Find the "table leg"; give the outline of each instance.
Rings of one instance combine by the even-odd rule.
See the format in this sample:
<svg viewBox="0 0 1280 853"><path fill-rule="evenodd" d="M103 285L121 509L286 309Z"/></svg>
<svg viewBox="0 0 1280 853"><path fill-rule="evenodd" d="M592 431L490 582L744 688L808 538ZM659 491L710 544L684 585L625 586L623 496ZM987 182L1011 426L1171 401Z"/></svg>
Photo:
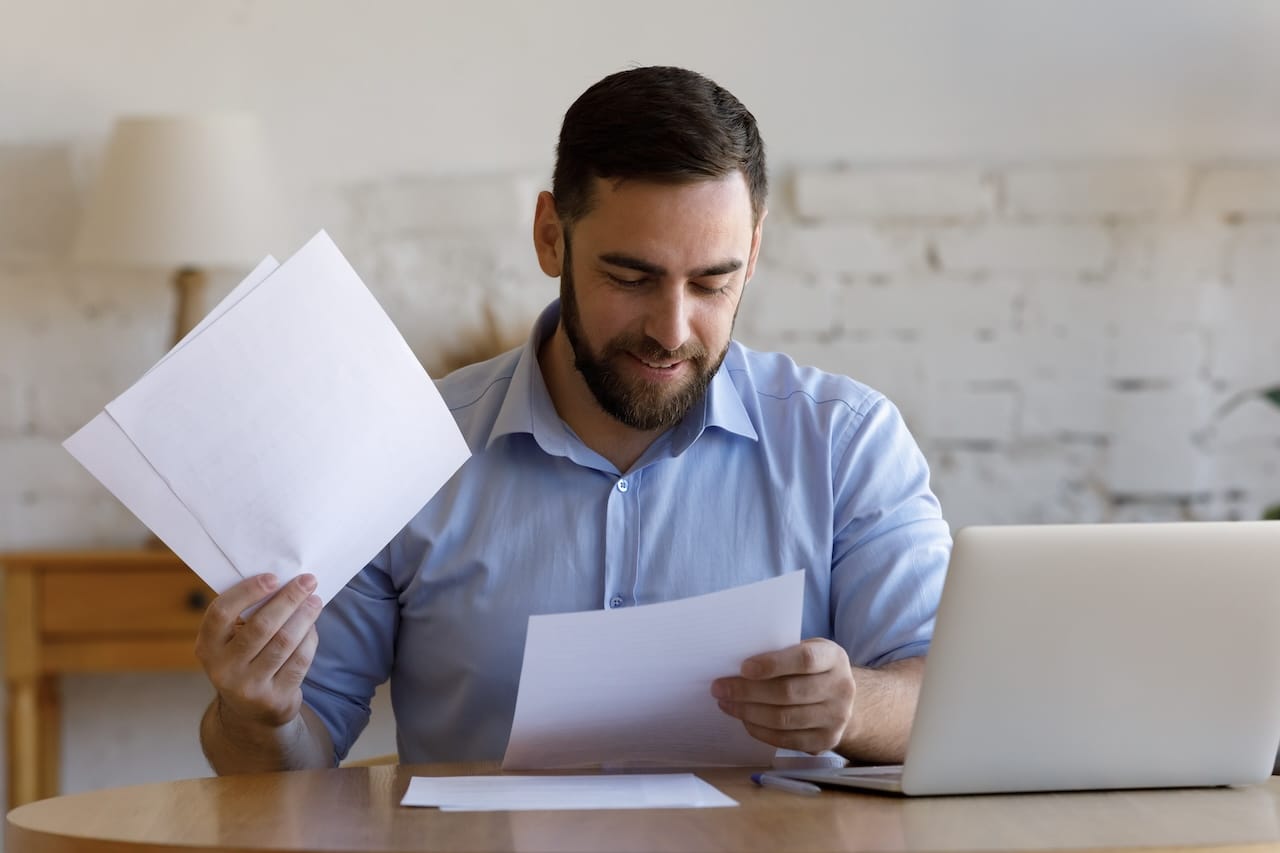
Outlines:
<svg viewBox="0 0 1280 853"><path fill-rule="evenodd" d="M60 747L61 743L60 720L60 695L58 678L54 676L42 676L39 681L38 697L39 701L38 717L40 761L38 790L40 798L54 797L60 793Z"/></svg>
<svg viewBox="0 0 1280 853"><path fill-rule="evenodd" d="M11 808L39 799L41 795L40 748L44 737L40 730L39 692L38 679L34 678L12 679L8 684L9 757L8 762L8 803Z"/></svg>

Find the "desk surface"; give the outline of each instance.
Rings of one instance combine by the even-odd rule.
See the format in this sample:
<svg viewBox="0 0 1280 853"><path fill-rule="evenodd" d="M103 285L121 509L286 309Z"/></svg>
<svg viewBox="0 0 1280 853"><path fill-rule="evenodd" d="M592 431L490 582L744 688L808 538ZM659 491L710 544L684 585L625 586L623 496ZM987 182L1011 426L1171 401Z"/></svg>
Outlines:
<svg viewBox="0 0 1280 853"><path fill-rule="evenodd" d="M60 797L21 806L8 814L5 837L7 853L140 849L153 851L244 850L503 850L642 851L677 850L1000 850L1104 848L1280 850L1280 779L1247 788L911 799L831 791L810 798L753 786L743 769L699 770L701 776L740 802L740 807L715 809L549 812L449 813L397 805L411 776L498 772L493 763L356 768L192 780L111 789Z"/></svg>

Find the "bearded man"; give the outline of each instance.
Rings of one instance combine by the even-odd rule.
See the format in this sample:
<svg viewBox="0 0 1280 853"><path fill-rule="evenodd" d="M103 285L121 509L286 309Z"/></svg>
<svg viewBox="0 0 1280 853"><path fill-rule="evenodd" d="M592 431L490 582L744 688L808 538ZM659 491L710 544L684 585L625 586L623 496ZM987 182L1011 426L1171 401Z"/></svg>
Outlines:
<svg viewBox="0 0 1280 853"><path fill-rule="evenodd" d="M309 574L281 586L270 573L249 579L218 597L205 616L196 649L218 694L201 723L202 745L218 773L331 766L343 758L367 722L374 689L390 678L400 759L407 763L494 759L505 751L514 711L527 618L531 614L627 607L712 592L805 568L804 642L745 660L739 672L707 684L708 695L758 739L779 747L891 764L903 759L951 543L921 454L895 407L881 394L851 379L798 366L785 355L753 352L732 339L734 320L761 251L767 189L764 147L753 116L732 94L701 75L678 68L649 67L612 74L580 95L563 120L551 190L537 197L532 241L540 268L560 281L560 298L543 312L523 347L448 375L438 385L474 455L406 527L322 612ZM244 622L237 616L262 599L268 600Z"/></svg>

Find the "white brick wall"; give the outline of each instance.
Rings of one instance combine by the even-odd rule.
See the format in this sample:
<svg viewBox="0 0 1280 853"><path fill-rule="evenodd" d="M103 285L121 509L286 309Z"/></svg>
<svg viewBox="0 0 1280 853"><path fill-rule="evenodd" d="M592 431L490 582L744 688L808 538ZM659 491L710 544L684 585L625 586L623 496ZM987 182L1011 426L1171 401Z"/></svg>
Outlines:
<svg viewBox="0 0 1280 853"><path fill-rule="evenodd" d="M803 219L817 221L860 220L899 220L912 222L931 219L974 219L993 213L995 205L995 186L991 176L976 168L880 169L855 169L846 167L833 169L800 169L795 173L793 183L794 212Z"/></svg>
<svg viewBox="0 0 1280 853"><path fill-rule="evenodd" d="M1280 174L1273 163L1221 165L1205 168L1199 176L1194 195L1194 207L1199 212L1228 216L1251 215L1280 215Z"/></svg>
<svg viewBox="0 0 1280 853"><path fill-rule="evenodd" d="M1241 389L1280 381L1280 340L1272 319L1280 314L1280 201L1273 203L1280 164L1041 164L785 168L776 178L761 262L738 321L740 338L755 347L784 349L801 361L852 375L891 395L929 453L969 462L936 471L940 491L964 496L952 520L1076 520L1167 515L1172 504L1185 512L1251 514L1280 492L1245 462L1252 453L1263 470L1280 451L1280 409L1241 406L1213 430L1215 405ZM0 382L0 548L141 539L144 531L61 452L58 443L163 353L173 299L164 274L76 270L65 260L78 205L66 146L0 147ZM480 329L485 304L497 307L505 338L518 340L558 285L536 269L527 227L538 180L519 174L440 178L425 176L311 188L312 211L325 211L354 264L427 365Z"/></svg>
<svg viewBox="0 0 1280 853"><path fill-rule="evenodd" d="M942 229L937 232L934 242L939 265L943 270L981 274L992 273L1074 273L1084 275L1097 275L1103 272L1111 256L1111 242L1107 231L1100 225L1054 225L993 223L976 226Z"/></svg>
<svg viewBox="0 0 1280 853"><path fill-rule="evenodd" d="M1093 166L1013 168L1004 175L1004 200L1006 213L1015 217L1054 219L1094 219L1120 217L1173 216L1181 210L1185 202L1189 177L1187 170L1174 166L1161 166L1137 163L1099 167Z"/></svg>

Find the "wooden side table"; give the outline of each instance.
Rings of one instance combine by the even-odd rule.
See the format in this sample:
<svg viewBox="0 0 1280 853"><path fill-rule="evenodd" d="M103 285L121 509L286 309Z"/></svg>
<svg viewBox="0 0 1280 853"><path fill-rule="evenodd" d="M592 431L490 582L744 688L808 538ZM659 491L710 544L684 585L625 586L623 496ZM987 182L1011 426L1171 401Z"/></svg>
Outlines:
<svg viewBox="0 0 1280 853"><path fill-rule="evenodd" d="M194 655L194 640L203 612L215 594L172 553L161 550L35 552L0 554L5 577L5 653L8 718L7 740L9 808L59 794L60 718L58 676L68 673L188 670L199 667Z"/></svg>

